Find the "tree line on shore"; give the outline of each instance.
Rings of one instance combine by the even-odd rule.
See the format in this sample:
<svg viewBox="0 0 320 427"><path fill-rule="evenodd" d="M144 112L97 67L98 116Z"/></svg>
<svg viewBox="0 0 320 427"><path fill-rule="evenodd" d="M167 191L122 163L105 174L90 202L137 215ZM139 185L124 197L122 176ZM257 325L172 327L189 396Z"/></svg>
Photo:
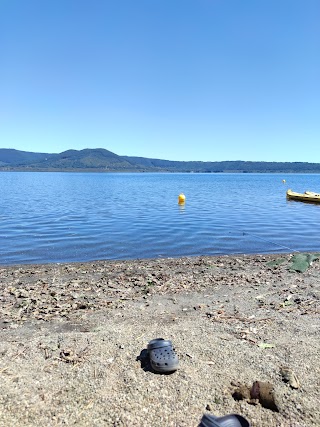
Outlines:
<svg viewBox="0 0 320 427"><path fill-rule="evenodd" d="M64 171L99 172L169 172L192 173L320 173L320 163L294 162L230 161L173 161L140 157L120 156L112 152L105 149L95 149L69 150L55 154L30 152L4 148L0 150L0 171Z"/></svg>

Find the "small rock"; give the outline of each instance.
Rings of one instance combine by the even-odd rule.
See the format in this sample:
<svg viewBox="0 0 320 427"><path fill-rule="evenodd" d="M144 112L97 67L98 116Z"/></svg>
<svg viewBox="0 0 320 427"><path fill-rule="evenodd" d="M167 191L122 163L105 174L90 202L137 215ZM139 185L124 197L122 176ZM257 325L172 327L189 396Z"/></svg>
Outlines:
<svg viewBox="0 0 320 427"><path fill-rule="evenodd" d="M280 372L282 376L283 381L289 384L291 388L295 389L299 389L300 388L300 384L298 379L294 372L289 368L287 367L281 367Z"/></svg>

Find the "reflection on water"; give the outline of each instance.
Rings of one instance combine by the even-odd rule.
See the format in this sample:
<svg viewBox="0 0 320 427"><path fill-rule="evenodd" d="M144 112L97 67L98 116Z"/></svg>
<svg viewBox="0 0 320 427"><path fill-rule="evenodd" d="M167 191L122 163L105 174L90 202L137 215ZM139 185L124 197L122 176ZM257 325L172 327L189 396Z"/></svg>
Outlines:
<svg viewBox="0 0 320 427"><path fill-rule="evenodd" d="M320 218L320 205L308 204L287 200L286 191L289 187L300 193L309 188L319 192L319 175L287 175L283 183L284 174L103 174L59 173L4 173L0 174L1 203L0 208L0 264L60 262L82 261L100 259L122 259L222 254L283 252L291 250L314 251L320 250L317 230ZM177 199L182 190L186 197L186 204L178 204Z"/></svg>
<svg viewBox="0 0 320 427"><path fill-rule="evenodd" d="M179 209L179 213L182 214L186 213L185 212L185 203L179 203L178 205Z"/></svg>

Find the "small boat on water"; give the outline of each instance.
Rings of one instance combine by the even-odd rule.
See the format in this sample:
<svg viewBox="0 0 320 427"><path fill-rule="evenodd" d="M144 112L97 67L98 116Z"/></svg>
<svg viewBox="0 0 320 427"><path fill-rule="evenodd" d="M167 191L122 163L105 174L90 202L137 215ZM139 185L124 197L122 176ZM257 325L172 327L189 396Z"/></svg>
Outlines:
<svg viewBox="0 0 320 427"><path fill-rule="evenodd" d="M305 194L308 195L320 197L320 194L318 193L313 192L309 191L305 191Z"/></svg>
<svg viewBox="0 0 320 427"><path fill-rule="evenodd" d="M305 202L320 203L320 194L318 193L313 192L309 191L305 191L305 193L300 193L294 192L290 189L288 189L286 194L288 199L296 200Z"/></svg>

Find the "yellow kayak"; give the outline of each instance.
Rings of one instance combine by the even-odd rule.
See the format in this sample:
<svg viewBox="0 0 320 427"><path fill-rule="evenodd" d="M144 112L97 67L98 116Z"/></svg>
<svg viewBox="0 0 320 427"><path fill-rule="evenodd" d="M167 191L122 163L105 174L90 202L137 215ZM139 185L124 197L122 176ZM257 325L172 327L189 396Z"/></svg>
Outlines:
<svg viewBox="0 0 320 427"><path fill-rule="evenodd" d="M306 202L320 203L320 194L314 192L306 191L305 193L301 193L293 192L293 191L289 189L286 194L289 199L291 199Z"/></svg>
<svg viewBox="0 0 320 427"><path fill-rule="evenodd" d="M320 194L318 193L313 192L309 191L305 191L305 194L309 195L314 196L320 197Z"/></svg>

